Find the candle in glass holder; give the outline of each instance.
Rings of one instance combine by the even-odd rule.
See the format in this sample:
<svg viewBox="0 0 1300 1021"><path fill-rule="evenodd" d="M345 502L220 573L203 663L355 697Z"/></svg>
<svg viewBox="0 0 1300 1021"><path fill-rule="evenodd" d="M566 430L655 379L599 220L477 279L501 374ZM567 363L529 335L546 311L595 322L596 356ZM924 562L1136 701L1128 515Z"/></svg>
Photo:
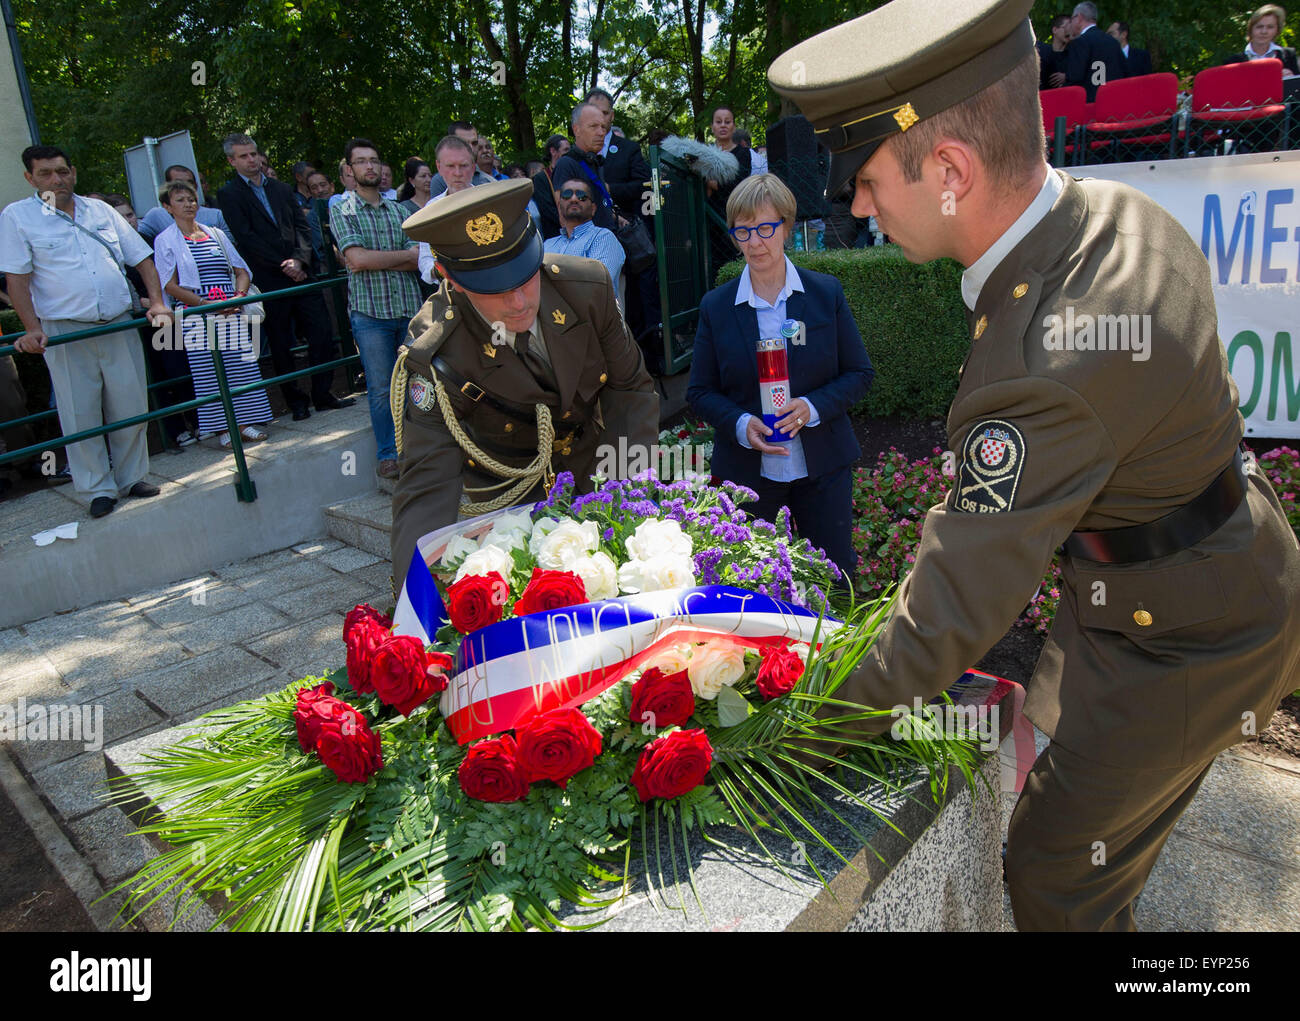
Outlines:
<svg viewBox="0 0 1300 1021"><path fill-rule="evenodd" d="M788 371L786 337L760 339L757 343L757 354L762 418L765 425L772 430L772 435L767 438L768 442L780 443L789 441L792 437L777 428L776 421L787 413L791 398Z"/></svg>

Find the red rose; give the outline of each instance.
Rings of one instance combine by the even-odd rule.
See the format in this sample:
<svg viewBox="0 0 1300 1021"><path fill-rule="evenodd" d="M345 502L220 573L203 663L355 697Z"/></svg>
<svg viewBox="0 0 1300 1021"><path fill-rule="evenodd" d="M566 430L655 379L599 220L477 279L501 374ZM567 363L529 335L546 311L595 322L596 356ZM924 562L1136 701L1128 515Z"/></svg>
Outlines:
<svg viewBox="0 0 1300 1021"><path fill-rule="evenodd" d="M516 742L510 735L480 742L470 747L458 770L458 775L461 788L468 797L487 802L511 802L521 800L529 793L529 784L516 754Z"/></svg>
<svg viewBox="0 0 1300 1021"><path fill-rule="evenodd" d="M410 636L390 636L375 652L370 671L370 682L381 701L396 708L403 715L409 715L416 708L447 687L446 673L430 674L430 662L420 639Z"/></svg>
<svg viewBox="0 0 1300 1021"><path fill-rule="evenodd" d="M349 683L357 693L367 693L375 690L371 678L373 658L378 649L391 635L388 629L376 621L368 618L363 618L355 623L345 637L347 652L346 664Z"/></svg>
<svg viewBox="0 0 1300 1021"><path fill-rule="evenodd" d="M454 627L464 635L501 620L504 613L504 607L509 595L509 588L505 579L497 571L484 575L470 575L451 585L448 590L449 604L448 610L450 619Z"/></svg>
<svg viewBox="0 0 1300 1021"><path fill-rule="evenodd" d="M331 696L335 686L330 681L313 688L303 688L298 691L293 717L300 745L303 751L309 753L314 750L321 723L337 717L340 711L350 709L347 703Z"/></svg>
<svg viewBox="0 0 1300 1021"><path fill-rule="evenodd" d="M354 625L363 620L371 620L386 629L391 629L393 622L391 618L384 615L368 604L359 604L348 612L345 618L343 633L345 642Z"/></svg>
<svg viewBox="0 0 1300 1021"><path fill-rule="evenodd" d="M789 648L771 648L762 650L762 656L756 679L756 684L759 691L766 700L774 699L790 692L804 671L804 664L801 658Z"/></svg>
<svg viewBox="0 0 1300 1021"><path fill-rule="evenodd" d="M653 741L644 748L631 777L631 783L636 787L640 800L644 802L655 798L672 799L691 791L702 782L711 765L713 750L705 732L700 729L674 731Z"/></svg>
<svg viewBox="0 0 1300 1021"><path fill-rule="evenodd" d="M665 729L683 724L690 718L695 708L694 692L686 670L665 676L659 668L651 668L643 673L639 680L632 686L630 718L634 724L649 723L654 729Z"/></svg>
<svg viewBox="0 0 1300 1021"><path fill-rule="evenodd" d="M520 616L588 602L585 586L581 578L572 572L546 570L535 568L523 593L514 605L514 615Z"/></svg>
<svg viewBox="0 0 1300 1021"><path fill-rule="evenodd" d="M342 703L345 707L336 718L323 722L317 735L315 748L324 764L333 771L340 781L349 783L364 782L383 766L380 737L371 731L364 717L350 706Z"/></svg>
<svg viewBox="0 0 1300 1021"><path fill-rule="evenodd" d="M529 783L549 778L566 788L568 779L591 766L602 749L602 737L578 708L553 710L535 717L516 729L517 758Z"/></svg>

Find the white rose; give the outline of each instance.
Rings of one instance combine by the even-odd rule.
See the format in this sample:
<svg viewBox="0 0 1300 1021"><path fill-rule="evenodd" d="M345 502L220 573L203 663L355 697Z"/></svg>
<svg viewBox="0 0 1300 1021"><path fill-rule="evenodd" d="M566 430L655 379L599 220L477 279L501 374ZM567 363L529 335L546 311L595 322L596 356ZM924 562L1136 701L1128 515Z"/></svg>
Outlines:
<svg viewBox="0 0 1300 1021"><path fill-rule="evenodd" d="M642 665L643 673L653 668L657 668L666 676L678 673L688 668L691 652L691 645L687 643L680 643L660 650L649 660Z"/></svg>
<svg viewBox="0 0 1300 1021"><path fill-rule="evenodd" d="M696 582L693 559L688 555L664 554L643 563L643 591L647 592L685 588L694 586Z"/></svg>
<svg viewBox="0 0 1300 1021"><path fill-rule="evenodd" d="M528 509L504 513L493 522L492 528L484 542L496 545L501 545L499 541L494 541L497 537L509 535L521 537L522 541L513 538L507 545L524 545L532 533L532 524L531 513Z"/></svg>
<svg viewBox="0 0 1300 1021"><path fill-rule="evenodd" d="M478 544L473 540L461 535L456 535L449 540L440 559L441 564L445 567L450 568L456 566L462 559L478 550Z"/></svg>
<svg viewBox="0 0 1300 1021"><path fill-rule="evenodd" d="M644 573L645 562L638 560L630 560L617 568L617 580L620 591L627 593L638 593L643 591L646 581Z"/></svg>
<svg viewBox="0 0 1300 1021"><path fill-rule="evenodd" d="M588 600L593 602L612 598L618 595L619 589L615 564L609 556L601 550L588 556L575 558L570 561L565 569L578 575L584 583Z"/></svg>
<svg viewBox="0 0 1300 1021"><path fill-rule="evenodd" d="M674 520L663 520L649 519L640 523L626 543L626 548L630 557L641 560L651 560L657 556L665 554L675 554L689 557L693 551L691 538L682 531L679 523Z"/></svg>
<svg viewBox="0 0 1300 1021"><path fill-rule="evenodd" d="M744 649L724 639L713 639L693 651L688 667L688 677L697 696L707 700L715 699L723 685L734 685L745 673Z"/></svg>
<svg viewBox="0 0 1300 1021"><path fill-rule="evenodd" d="M454 580L458 582L465 577L473 575L485 575L496 572L508 581L514 568L514 561L509 553L497 546L487 545L466 557L459 569Z"/></svg>
<svg viewBox="0 0 1300 1021"><path fill-rule="evenodd" d="M493 546L509 552L516 549L525 550L528 544L528 534L516 531L498 532L494 530L483 539L484 546Z"/></svg>
<svg viewBox="0 0 1300 1021"><path fill-rule="evenodd" d="M535 533L530 542L530 547L536 558L540 567L550 570L566 570L569 562L599 548L599 533L596 523L592 521L578 522L570 518L562 521L539 541Z"/></svg>

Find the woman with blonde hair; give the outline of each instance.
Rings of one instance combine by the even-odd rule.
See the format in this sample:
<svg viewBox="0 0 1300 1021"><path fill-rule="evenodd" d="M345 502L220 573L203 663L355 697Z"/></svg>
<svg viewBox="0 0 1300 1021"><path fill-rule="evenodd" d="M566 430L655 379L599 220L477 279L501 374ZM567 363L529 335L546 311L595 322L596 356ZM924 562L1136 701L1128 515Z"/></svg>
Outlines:
<svg viewBox="0 0 1300 1021"><path fill-rule="evenodd" d="M1242 59L1249 60L1272 58L1282 61L1284 79L1300 75L1300 65L1294 48L1281 46L1277 41L1286 25L1286 10L1275 4L1266 4L1255 10L1248 21L1247 44Z"/></svg>
<svg viewBox="0 0 1300 1021"><path fill-rule="evenodd" d="M861 453L848 413L866 395L875 374L837 278L793 266L783 249L795 221L797 199L774 174L757 174L738 183L726 206L728 233L747 263L738 278L709 292L701 301L688 396L695 413L715 427L713 474L756 490L759 500L745 509L772 522L782 506L789 507L797 533L825 552L842 570L849 586L857 568L852 545L852 470ZM760 340L766 362L770 352L783 350L787 384L769 400L775 407L775 431L764 422L759 366Z"/></svg>

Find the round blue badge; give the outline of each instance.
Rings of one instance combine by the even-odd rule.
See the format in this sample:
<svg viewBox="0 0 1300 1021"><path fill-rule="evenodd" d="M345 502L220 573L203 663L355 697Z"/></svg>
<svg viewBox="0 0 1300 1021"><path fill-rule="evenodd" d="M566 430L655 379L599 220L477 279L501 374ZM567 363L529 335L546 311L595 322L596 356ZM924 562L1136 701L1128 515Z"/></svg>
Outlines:
<svg viewBox="0 0 1300 1021"><path fill-rule="evenodd" d="M787 319L781 324L781 335L788 339L795 338L798 334L801 326L797 320Z"/></svg>

